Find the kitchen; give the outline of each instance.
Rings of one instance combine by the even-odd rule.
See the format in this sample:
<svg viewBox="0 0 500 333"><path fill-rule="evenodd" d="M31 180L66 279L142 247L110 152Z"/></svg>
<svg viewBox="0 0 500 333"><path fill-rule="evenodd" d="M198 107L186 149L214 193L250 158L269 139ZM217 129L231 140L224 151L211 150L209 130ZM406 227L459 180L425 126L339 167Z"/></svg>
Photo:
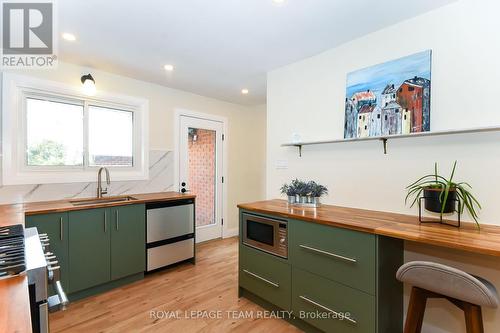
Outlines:
<svg viewBox="0 0 500 333"><path fill-rule="evenodd" d="M41 322L53 332L90 331L216 331L220 332L277 331L403 332L404 324L417 313L410 300L416 282L396 273L404 264L419 261L441 264L478 277L497 287L500 282L498 214L496 210L498 118L492 99L499 74L496 60L500 51L495 41L497 3L485 0L478 7L473 0L423 2L406 5L387 0L371 8L369 16L359 4L323 1L310 5L291 0L232 3L224 0L211 5L200 3L137 4L126 1L118 9L110 2L57 2L53 54L57 54L57 68L40 61L41 69L2 67L2 177L0 191L0 226L24 225L24 247L28 248L34 226L46 253L48 321ZM421 223L418 204L405 203L406 186L437 169L448 180L456 160L456 172L449 181L469 183L479 204L445 217L461 227ZM40 321L29 301L35 274L26 251L26 266L15 277L0 278L0 332L31 332ZM424 61L419 73L405 77L375 99L369 92L380 93L378 87L361 95L349 88L357 86L358 71L416 54ZM466 332L464 310L445 299L428 298L422 332ZM297 193L297 202L279 189L296 178L328 187L317 206ZM372 133L368 123L347 124L348 111L359 112L383 123L385 111L393 128ZM483 331L496 332L500 326L498 310L481 303ZM426 118L425 99L420 115L404 102L405 97L430 94L430 120ZM336 303L338 292L353 303ZM360 14L362 25L352 26L352 17ZM422 207L422 217L440 217ZM330 318L311 318L318 310ZM261 28L255 28L255 15L260 15ZM423 129L411 134L419 120ZM463 297L446 291L449 298ZM309 316L296 318L301 310ZM312 286L323 286L320 294Z"/></svg>

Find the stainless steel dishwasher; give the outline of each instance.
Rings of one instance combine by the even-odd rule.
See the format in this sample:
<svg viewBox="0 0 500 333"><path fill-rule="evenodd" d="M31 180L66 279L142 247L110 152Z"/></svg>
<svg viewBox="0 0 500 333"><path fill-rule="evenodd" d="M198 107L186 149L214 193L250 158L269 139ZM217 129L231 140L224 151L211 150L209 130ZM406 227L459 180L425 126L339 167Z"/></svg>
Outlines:
<svg viewBox="0 0 500 333"><path fill-rule="evenodd" d="M195 203L194 199L149 203L146 206L147 217L146 226L147 272L159 269L189 259L194 263L195 251Z"/></svg>

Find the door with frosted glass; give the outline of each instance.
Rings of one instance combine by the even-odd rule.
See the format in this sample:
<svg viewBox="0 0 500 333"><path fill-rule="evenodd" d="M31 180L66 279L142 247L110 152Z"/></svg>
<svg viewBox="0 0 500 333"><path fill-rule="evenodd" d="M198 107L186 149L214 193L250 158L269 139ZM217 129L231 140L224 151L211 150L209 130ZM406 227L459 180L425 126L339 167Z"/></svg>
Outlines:
<svg viewBox="0 0 500 333"><path fill-rule="evenodd" d="M222 237L222 231L222 141L223 123L216 121L185 116L180 116L179 173L179 191L196 195L195 213L196 217L196 240L199 242Z"/></svg>

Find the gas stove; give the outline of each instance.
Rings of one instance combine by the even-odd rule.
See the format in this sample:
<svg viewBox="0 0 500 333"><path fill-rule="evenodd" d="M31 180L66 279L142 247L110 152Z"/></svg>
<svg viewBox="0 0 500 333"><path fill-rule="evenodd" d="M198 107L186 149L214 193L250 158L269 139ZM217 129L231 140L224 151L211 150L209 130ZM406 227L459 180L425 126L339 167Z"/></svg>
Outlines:
<svg viewBox="0 0 500 333"><path fill-rule="evenodd" d="M50 250L50 240L47 234L39 234L36 228L30 228L24 229L23 225L14 225L12 226L0 227L0 279L5 279L24 274L28 277L28 282L30 301L30 307L33 332L49 332L48 317L48 312L59 309L64 310L68 303L68 300L60 282L60 268L56 256ZM56 295L49 296L48 284L52 285Z"/></svg>
<svg viewBox="0 0 500 333"><path fill-rule="evenodd" d="M11 276L15 276L25 272L26 269L24 234L24 230L22 225L14 225L12 226L0 227L0 278L7 278Z"/></svg>

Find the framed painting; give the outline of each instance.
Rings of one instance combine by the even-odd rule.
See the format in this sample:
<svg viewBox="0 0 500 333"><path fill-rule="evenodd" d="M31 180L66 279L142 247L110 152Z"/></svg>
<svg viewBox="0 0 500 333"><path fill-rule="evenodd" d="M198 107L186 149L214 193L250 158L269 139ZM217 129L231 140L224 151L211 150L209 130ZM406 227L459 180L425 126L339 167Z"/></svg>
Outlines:
<svg viewBox="0 0 500 333"><path fill-rule="evenodd" d="M430 131L431 66L431 50L422 52L352 72L347 75L344 138L354 138L373 137Z"/></svg>

